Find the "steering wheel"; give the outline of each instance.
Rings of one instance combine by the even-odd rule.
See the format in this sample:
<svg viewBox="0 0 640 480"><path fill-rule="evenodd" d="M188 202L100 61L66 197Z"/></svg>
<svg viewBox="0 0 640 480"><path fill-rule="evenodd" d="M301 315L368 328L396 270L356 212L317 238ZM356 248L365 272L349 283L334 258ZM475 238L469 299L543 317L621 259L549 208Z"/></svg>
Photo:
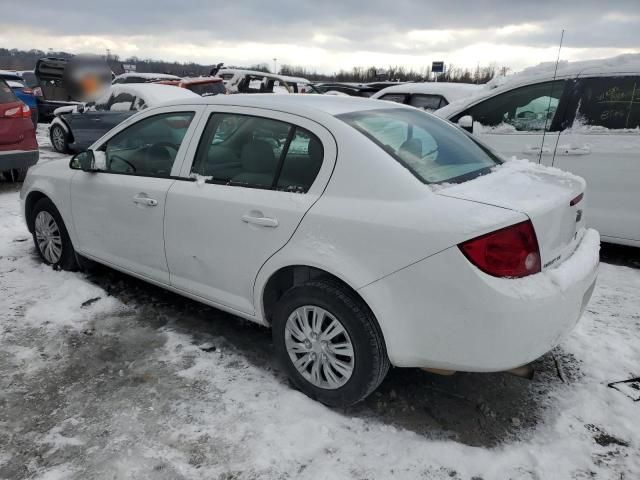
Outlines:
<svg viewBox="0 0 640 480"><path fill-rule="evenodd" d="M113 155L112 154L110 163L109 168L111 171L111 164L112 166L114 160L120 161L121 162L127 165L131 170L131 172L136 172L136 168L135 167L132 163L125 159L117 155Z"/></svg>

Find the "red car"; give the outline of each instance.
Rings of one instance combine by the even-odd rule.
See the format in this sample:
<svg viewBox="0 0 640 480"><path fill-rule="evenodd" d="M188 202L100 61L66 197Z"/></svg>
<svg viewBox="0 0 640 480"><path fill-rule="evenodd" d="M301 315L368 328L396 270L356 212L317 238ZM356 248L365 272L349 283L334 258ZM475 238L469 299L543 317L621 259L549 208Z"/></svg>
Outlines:
<svg viewBox="0 0 640 480"><path fill-rule="evenodd" d="M0 171L5 178L10 181L21 180L29 167L37 163L39 154L34 125L31 119L31 112L29 107L18 99L5 81L0 79Z"/></svg>
<svg viewBox="0 0 640 480"><path fill-rule="evenodd" d="M225 94L226 90L221 78L217 77L212 77L202 77L184 78L180 80L161 80L152 83L155 83L176 86L190 90L199 95L204 97L212 95Z"/></svg>

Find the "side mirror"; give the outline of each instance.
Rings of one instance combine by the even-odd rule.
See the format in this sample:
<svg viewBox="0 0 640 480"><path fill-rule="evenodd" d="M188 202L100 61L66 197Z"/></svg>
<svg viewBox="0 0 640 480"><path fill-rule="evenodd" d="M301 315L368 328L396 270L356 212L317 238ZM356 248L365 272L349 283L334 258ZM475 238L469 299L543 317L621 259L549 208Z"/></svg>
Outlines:
<svg viewBox="0 0 640 480"><path fill-rule="evenodd" d="M92 172L96 171L95 164L95 160L94 153L92 150L88 150L74 155L70 161L69 166L72 169L77 170L81 170L87 172Z"/></svg>
<svg viewBox="0 0 640 480"><path fill-rule="evenodd" d="M471 133L473 133L473 117L470 115L465 115L458 120L458 126L459 126L464 129Z"/></svg>

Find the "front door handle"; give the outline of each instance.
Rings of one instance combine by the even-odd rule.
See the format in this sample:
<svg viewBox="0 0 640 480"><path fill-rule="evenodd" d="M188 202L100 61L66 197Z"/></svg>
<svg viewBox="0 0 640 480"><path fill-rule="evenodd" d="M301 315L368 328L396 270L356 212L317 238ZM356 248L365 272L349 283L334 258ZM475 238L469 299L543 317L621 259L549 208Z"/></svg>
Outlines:
<svg viewBox="0 0 640 480"><path fill-rule="evenodd" d="M141 194L140 194L133 197L133 202L136 204L153 207L158 205L158 201L152 198L150 198Z"/></svg>
<svg viewBox="0 0 640 480"><path fill-rule="evenodd" d="M251 214L246 214L242 216L242 220L246 223L253 224L265 227L269 227L274 228L279 225L277 218L265 217L260 213L257 215Z"/></svg>

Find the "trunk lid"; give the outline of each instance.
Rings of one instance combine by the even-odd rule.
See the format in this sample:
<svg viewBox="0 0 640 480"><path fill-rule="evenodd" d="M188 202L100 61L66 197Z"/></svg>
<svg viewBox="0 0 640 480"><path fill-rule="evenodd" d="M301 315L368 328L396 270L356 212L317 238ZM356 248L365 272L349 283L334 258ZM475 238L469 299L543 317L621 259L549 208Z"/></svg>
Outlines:
<svg viewBox="0 0 640 480"><path fill-rule="evenodd" d="M582 178L555 168L546 167L523 160L511 160L497 167L490 173L467 182L442 187L436 192L440 195L478 202L520 212L528 216L534 226L540 250L542 270L558 265L572 254L580 240L585 227L583 211L585 200L581 196L585 189L585 182Z"/></svg>

